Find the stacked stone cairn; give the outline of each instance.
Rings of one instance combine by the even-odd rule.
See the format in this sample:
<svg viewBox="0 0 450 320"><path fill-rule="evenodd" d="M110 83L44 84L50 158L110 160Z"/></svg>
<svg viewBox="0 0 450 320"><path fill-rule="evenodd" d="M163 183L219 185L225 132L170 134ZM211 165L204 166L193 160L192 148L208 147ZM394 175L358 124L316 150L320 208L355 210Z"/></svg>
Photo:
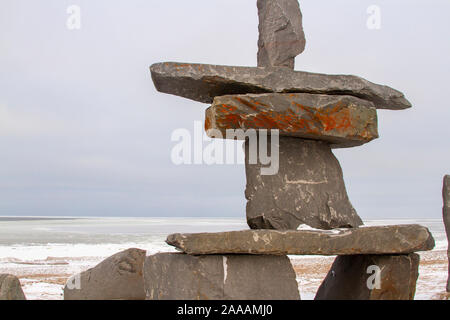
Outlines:
<svg viewBox="0 0 450 320"><path fill-rule="evenodd" d="M265 130L278 130L279 142L279 171L273 175L262 175L263 161L259 159L251 164L249 140L245 140L247 185L246 189L248 230L222 233L176 234L168 236L167 243L179 249L180 253L161 253L146 257L136 249L113 256L94 269L78 275L82 290L72 292L65 287L65 299L97 299L107 294L107 299L204 300L214 299L249 300L299 300L300 296L295 272L288 255L325 255L337 257L316 295L316 299L361 299L365 300L398 299L414 299L420 257L415 252L434 249L434 239L427 228L417 225L366 227L349 201L340 165L331 149L360 146L377 138L377 109L401 110L412 107L403 94L389 87L375 84L356 76L315 74L293 70L295 57L303 52L306 43L302 25L302 15L297 0L257 0L259 18L258 67L238 67L168 62L151 65L151 74L156 90L212 105L206 112L205 129L210 136L217 131L224 133L229 129L256 130L259 134ZM112 289L100 283L117 276L119 282ZM139 297L121 289L127 287L127 278L139 293ZM309 225L313 230L298 230L299 225ZM90 281L98 283L93 291L88 291ZM143 280L137 281L142 272Z"/></svg>
<svg viewBox="0 0 450 320"><path fill-rule="evenodd" d="M403 94L389 87L375 84L355 76L317 74L293 70L295 57L305 49L306 42L302 24L302 14L297 0L257 0L259 15L258 67L236 67L169 62L156 64L151 67L152 78L158 91L213 105L206 112L205 130L210 137L217 137L210 132L220 132L224 138L228 130L279 130L279 171L274 175L261 175L262 160L252 165L249 160L249 139L246 140L247 220L251 230L237 232L169 235L167 243L181 250L180 254L165 253L147 257L145 271L148 299L300 299L295 273L287 255L334 255L338 256L317 294L316 299L413 299L418 275L419 256L413 252L434 249L434 240L428 229L415 225L361 228L363 223L350 202L344 185L342 169L332 152L332 148L343 148L359 146L378 138L377 123L377 109L401 110L412 107ZM372 267L381 272L378 283L370 284L368 270ZM326 231L297 231L297 227L304 224Z"/></svg>

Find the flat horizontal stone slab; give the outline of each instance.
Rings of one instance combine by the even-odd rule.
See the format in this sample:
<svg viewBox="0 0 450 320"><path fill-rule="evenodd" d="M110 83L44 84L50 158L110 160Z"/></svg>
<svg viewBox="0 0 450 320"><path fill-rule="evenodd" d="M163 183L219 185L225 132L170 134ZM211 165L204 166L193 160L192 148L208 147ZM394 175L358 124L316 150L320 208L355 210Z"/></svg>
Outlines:
<svg viewBox="0 0 450 320"><path fill-rule="evenodd" d="M284 256L259 256L251 255L229 256L223 255L195 256L177 253L159 253L146 258L144 266L144 278L147 300L299 300L300 296L295 272L288 257Z"/></svg>
<svg viewBox="0 0 450 320"><path fill-rule="evenodd" d="M330 143L333 147L352 147L361 145L378 138L377 111L371 102L350 96L337 96L299 93L279 94L255 94L219 96L215 98L213 104L206 112L205 130L214 138L219 131L222 138L227 138L226 129L237 129L278 129L281 136L287 136L325 141Z"/></svg>
<svg viewBox="0 0 450 320"><path fill-rule="evenodd" d="M169 62L155 64L150 67L152 78L155 86L158 91L179 96L201 102L211 104L216 96L243 94L276 93L306 93L336 95L351 95L374 103L375 108L399 110L412 107L402 93L387 86L375 84L359 77L351 75L329 75L296 71L286 68L273 68L239 67Z"/></svg>
<svg viewBox="0 0 450 320"><path fill-rule="evenodd" d="M435 245L434 239L427 228L417 225L397 225L399 226L365 227L352 229L328 231L312 231L306 230L296 231L250 230L220 233L178 234L169 235L166 242L189 254L196 255L219 254L246 254L269 255L347 255L376 254L406 254L414 252L432 250Z"/></svg>

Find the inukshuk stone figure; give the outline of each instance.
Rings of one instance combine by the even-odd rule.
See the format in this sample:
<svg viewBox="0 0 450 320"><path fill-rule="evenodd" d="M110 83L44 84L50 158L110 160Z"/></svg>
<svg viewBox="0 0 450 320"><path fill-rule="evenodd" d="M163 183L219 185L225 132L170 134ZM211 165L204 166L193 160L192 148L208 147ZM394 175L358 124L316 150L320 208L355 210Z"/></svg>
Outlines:
<svg viewBox="0 0 450 320"><path fill-rule="evenodd" d="M372 83L357 76L317 74L294 70L294 57L303 52L306 43L302 25L302 15L297 0L257 0L259 16L258 67L243 67L167 62L151 65L152 79L158 91L183 97L211 105L206 111L205 131L213 138L218 131L225 137L228 130L254 130L261 133L267 130L277 130L279 137L279 170L270 176L262 174L263 162L259 157L255 163L251 163L251 139L245 140L247 185L245 193L247 200L247 220L251 230L231 233L172 235L166 241L187 254L161 254L147 258L145 270L148 297L154 299L299 299L294 272L285 255L298 254L339 255L317 295L316 299L410 299L414 297L419 259L413 252L433 249L434 241L427 228L416 226L400 226L358 229L363 223L348 199L339 162L333 154L332 149L359 146L378 138L377 123L377 109L401 110L412 107L402 93L389 87ZM383 272L379 276L382 284L380 288L372 288L366 284L366 268L372 264L377 264ZM320 229L348 228L337 233L330 234L325 231L295 231L302 223Z"/></svg>

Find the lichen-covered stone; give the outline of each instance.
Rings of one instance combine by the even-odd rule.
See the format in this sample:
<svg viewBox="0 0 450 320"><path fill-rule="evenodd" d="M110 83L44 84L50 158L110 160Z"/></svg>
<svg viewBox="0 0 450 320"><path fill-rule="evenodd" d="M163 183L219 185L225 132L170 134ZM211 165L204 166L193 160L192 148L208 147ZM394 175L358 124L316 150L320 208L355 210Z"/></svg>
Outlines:
<svg viewBox="0 0 450 320"><path fill-rule="evenodd" d="M299 5L298 0L258 0L257 3L259 19L258 63L258 67L280 66L294 69L295 57L304 51L306 42L302 24L302 16Z"/></svg>
<svg viewBox="0 0 450 320"><path fill-rule="evenodd" d="M413 300L415 295L417 278L420 259L419 255L413 253L408 255L368 255L346 256L338 256L332 266L326 278L320 287L316 295L315 300ZM375 275L379 273L379 286L377 287Z"/></svg>
<svg viewBox="0 0 450 320"><path fill-rule="evenodd" d="M427 228L417 225L400 225L396 226L368 227L349 229L341 229L330 231L309 230L287 231L265 230L249 230L218 233L174 234L168 236L166 242L186 253L195 255L214 254L300 255L349 255L372 254L406 254L415 252L432 250L435 244L432 236Z"/></svg>
<svg viewBox="0 0 450 320"><path fill-rule="evenodd" d="M362 221L356 212L349 200L344 183L342 170L328 143L289 137L279 137L279 169L276 175L262 175L262 165L258 154L257 164L251 164L249 141L245 142L247 184L245 192L247 203L246 211L248 225L253 229L296 230L302 223L318 229L326 229L356 227L362 225ZM268 145L268 150L272 149L270 139Z"/></svg>
<svg viewBox="0 0 450 320"><path fill-rule="evenodd" d="M103 261L95 267L70 278L64 288L64 300L145 300L145 294L143 276L143 266L146 255L146 251L138 249L129 249L112 256Z"/></svg>
<svg viewBox="0 0 450 320"><path fill-rule="evenodd" d="M256 94L220 96L215 98L213 104L206 112L205 128L207 133L220 131L222 137L227 138L226 130L231 129L277 129L281 136L287 136L325 141L330 143L333 147L351 147L358 146L378 138L377 112L373 104L367 101L350 96L337 96L297 93L295 94Z"/></svg>
<svg viewBox="0 0 450 320"><path fill-rule="evenodd" d="M387 86L375 84L359 77L351 75L331 75L294 71L288 68L265 68L225 66L169 62L153 64L150 69L155 87L158 91L183 97L197 101L211 104L216 96L243 94L278 93L305 93L339 95L348 95L372 102L377 109L389 109L398 110L412 107L402 93Z"/></svg>
<svg viewBox="0 0 450 320"><path fill-rule="evenodd" d="M220 255L202 256L195 256L178 253L159 253L146 258L144 269L145 288L148 300L299 300L300 298L295 272L288 257L284 256L260 256L238 255L224 256Z"/></svg>

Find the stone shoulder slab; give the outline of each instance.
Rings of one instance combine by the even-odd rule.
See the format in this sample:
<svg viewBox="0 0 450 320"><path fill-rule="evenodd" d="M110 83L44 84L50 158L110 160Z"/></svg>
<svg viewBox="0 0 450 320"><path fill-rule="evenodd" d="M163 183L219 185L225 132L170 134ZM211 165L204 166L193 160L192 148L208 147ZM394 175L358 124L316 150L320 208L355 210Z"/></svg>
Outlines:
<svg viewBox="0 0 450 320"><path fill-rule="evenodd" d="M282 67L275 68L241 67L169 62L155 64L150 67L152 78L155 86L158 91L179 96L201 102L210 104L216 96L241 94L276 93L306 93L336 95L349 95L372 102L376 108L398 110L410 108L411 104L402 93L387 86L376 84L359 77L351 75L330 75L297 71Z"/></svg>

